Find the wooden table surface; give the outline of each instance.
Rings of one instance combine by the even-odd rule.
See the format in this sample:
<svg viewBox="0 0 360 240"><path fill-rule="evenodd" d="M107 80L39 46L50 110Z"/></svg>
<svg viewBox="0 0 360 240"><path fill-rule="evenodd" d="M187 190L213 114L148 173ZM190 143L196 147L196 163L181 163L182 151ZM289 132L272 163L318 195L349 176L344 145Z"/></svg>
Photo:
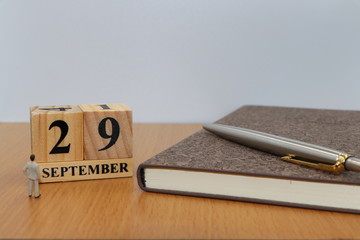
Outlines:
<svg viewBox="0 0 360 240"><path fill-rule="evenodd" d="M82 239L86 238L95 239L138 239L145 238L168 239L175 238L208 239L212 238L219 239L322 239L360 239L360 215L284 207L260 204L143 192L138 188L136 177L103 180L40 184L40 188L42 195L40 199L28 198L27 193L27 180L22 171L23 165L27 162L30 151L30 128L28 123L0 123L0 187L0 238ZM200 124L134 124L134 156L135 170L140 163L202 128Z"/></svg>

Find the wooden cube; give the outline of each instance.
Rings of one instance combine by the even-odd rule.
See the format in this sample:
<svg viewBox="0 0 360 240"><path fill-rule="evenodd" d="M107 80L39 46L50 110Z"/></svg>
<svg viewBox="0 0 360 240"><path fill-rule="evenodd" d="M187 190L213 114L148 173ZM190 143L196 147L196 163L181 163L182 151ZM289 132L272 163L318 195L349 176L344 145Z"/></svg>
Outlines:
<svg viewBox="0 0 360 240"><path fill-rule="evenodd" d="M81 110L78 106L49 106L41 107L37 106L31 108L31 127L32 153L36 155L35 162L49 162L70 161L83 160L83 114Z"/></svg>
<svg viewBox="0 0 360 240"><path fill-rule="evenodd" d="M132 140L133 136L132 127L132 111L125 104L83 104L78 106L84 113L84 159L87 160L113 159L130 158L132 157Z"/></svg>

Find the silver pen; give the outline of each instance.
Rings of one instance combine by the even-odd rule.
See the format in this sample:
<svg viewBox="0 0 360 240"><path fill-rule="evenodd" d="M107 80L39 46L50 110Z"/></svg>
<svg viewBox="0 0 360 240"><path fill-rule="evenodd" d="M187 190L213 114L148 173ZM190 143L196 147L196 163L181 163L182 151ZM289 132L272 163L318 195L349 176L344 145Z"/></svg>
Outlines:
<svg viewBox="0 0 360 240"><path fill-rule="evenodd" d="M310 167L327 171L335 174L339 174L345 170L356 171L360 172L360 159L354 157L349 154L336 150L308 143L258 131L226 125L216 124L206 124L202 126L206 130L224 138L241 144L250 147L267 152L282 156L281 159L290 162Z"/></svg>

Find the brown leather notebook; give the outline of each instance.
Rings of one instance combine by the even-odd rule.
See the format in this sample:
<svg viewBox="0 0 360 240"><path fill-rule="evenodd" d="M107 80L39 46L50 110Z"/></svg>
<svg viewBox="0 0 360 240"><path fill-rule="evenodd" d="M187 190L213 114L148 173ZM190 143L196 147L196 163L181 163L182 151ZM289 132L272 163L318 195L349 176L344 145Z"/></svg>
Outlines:
<svg viewBox="0 0 360 240"><path fill-rule="evenodd" d="M277 156L240 145L226 140L204 130L196 133L146 161L138 167L137 174L139 186L145 191L234 200L298 207L356 213L360 213L360 173L347 171L337 175L283 161ZM216 122L217 123L252 129L315 144L334 149L360 157L360 111L327 110L294 108L259 106L244 106Z"/></svg>

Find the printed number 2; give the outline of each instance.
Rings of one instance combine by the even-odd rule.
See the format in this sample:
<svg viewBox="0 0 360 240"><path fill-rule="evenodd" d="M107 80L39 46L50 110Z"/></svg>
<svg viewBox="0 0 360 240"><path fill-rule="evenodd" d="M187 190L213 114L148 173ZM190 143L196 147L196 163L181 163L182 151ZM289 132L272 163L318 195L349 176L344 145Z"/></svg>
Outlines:
<svg viewBox="0 0 360 240"><path fill-rule="evenodd" d="M60 120L56 120L58 121L55 121L50 125L49 130L50 130L54 127L59 127L61 131L61 135L58 141L50 152L50 154L54 154L69 153L70 149L70 144L69 144L66 146L59 146L60 144L64 139L68 132L68 124L64 121Z"/></svg>

